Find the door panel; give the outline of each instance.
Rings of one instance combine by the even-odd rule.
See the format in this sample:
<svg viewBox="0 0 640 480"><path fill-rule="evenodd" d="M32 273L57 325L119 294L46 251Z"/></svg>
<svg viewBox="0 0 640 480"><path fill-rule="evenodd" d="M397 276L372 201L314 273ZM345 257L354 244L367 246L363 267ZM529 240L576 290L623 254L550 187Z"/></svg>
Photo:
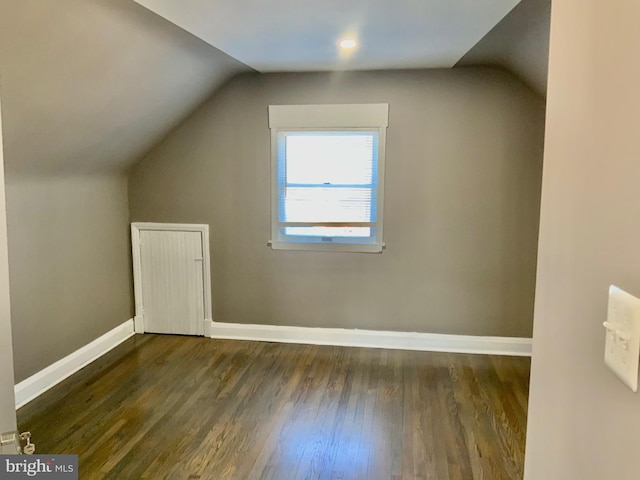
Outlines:
<svg viewBox="0 0 640 480"><path fill-rule="evenodd" d="M177 334L203 335L204 310L203 255L203 244L201 232L177 231L140 230L140 251L144 328L145 332Z"/></svg>

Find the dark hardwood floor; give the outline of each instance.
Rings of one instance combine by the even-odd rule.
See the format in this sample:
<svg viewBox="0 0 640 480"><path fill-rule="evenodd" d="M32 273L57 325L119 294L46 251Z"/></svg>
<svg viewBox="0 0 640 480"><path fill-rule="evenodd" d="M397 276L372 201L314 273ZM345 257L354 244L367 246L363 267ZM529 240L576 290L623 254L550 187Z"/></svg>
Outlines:
<svg viewBox="0 0 640 480"><path fill-rule="evenodd" d="M530 360L523 358L230 341L178 336L137 335L18 411L20 429L32 431L39 453L78 453L81 479L241 479L364 479L509 480L522 479Z"/></svg>

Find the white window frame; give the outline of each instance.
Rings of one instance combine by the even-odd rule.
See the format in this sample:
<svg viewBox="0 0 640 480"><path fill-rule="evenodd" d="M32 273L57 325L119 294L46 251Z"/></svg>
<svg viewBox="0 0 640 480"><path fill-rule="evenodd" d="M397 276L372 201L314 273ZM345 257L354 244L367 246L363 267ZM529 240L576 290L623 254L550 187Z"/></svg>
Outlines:
<svg viewBox="0 0 640 480"><path fill-rule="evenodd" d="M385 245L383 241L384 182L386 140L386 132L388 125L388 104L341 104L337 105L269 105L269 126L271 130L271 240L269 244L274 250L302 250L381 253ZM376 212L376 221L369 224L376 232L374 243L333 243L282 241L279 236L280 225L278 215L278 136L280 132L303 131L315 132L328 130L333 131L376 130L378 134Z"/></svg>

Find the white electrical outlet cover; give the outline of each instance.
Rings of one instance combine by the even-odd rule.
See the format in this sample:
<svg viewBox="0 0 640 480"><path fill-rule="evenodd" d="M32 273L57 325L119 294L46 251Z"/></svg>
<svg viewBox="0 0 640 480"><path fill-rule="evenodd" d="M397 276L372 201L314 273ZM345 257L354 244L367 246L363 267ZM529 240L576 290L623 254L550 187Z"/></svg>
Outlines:
<svg viewBox="0 0 640 480"><path fill-rule="evenodd" d="M611 285L609 289L609 298L607 320L604 324L606 330L605 351L605 363L619 378L625 384L636 393L638 386L638 368L640 360L640 299L635 297L615 286Z"/></svg>

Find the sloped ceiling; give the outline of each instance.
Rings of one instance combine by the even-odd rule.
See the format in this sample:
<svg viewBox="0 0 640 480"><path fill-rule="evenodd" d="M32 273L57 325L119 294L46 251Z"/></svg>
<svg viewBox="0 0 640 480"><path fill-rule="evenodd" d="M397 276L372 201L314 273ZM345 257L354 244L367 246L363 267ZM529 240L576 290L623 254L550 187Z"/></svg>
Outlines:
<svg viewBox="0 0 640 480"><path fill-rule="evenodd" d="M288 71L310 71L344 69L369 69L448 68L453 66L472 46L498 23L520 0L400 0L387 1L353 0L346 2L342 0L303 1L281 0L134 0L260 72ZM348 56L338 48L339 40L345 37L356 39L360 46Z"/></svg>
<svg viewBox="0 0 640 480"><path fill-rule="evenodd" d="M473 66L493 66L505 69L514 74L539 94L546 97L551 7L551 0L523 0L511 12L457 63L456 67Z"/></svg>
<svg viewBox="0 0 640 480"><path fill-rule="evenodd" d="M246 66L129 0L0 0L0 75L6 172L46 173L71 171L76 172L123 169L137 159L207 97L225 80Z"/></svg>
<svg viewBox="0 0 640 480"><path fill-rule="evenodd" d="M4 129L5 167L8 173L42 173L112 171L127 168L177 125L220 85L236 73L251 70L248 66L155 14L132 0L0 0L0 88ZM460 61L458 65L497 65L516 73L540 93L545 94L548 43L548 0L523 0ZM493 13L489 22L485 15L482 29L465 38L469 47L495 22L518 0L490 0ZM402 33L404 24L415 27L421 21L396 13L389 35ZM389 45L380 47L384 55L407 59ZM255 30L224 20L249 38ZM477 18L472 8L464 17L463 24ZM279 69L280 64L258 65L265 70ZM357 2L363 12L373 2ZM441 1L439 12L446 12L447 1ZM390 61L378 66L389 68L397 65ZM429 48L444 48L435 41ZM433 56L432 66L443 60ZM266 31L278 30L277 22ZM251 22L260 21L254 11ZM415 6L421 2L401 0ZM450 54L448 62L460 53ZM330 48L336 49L332 39Z"/></svg>

